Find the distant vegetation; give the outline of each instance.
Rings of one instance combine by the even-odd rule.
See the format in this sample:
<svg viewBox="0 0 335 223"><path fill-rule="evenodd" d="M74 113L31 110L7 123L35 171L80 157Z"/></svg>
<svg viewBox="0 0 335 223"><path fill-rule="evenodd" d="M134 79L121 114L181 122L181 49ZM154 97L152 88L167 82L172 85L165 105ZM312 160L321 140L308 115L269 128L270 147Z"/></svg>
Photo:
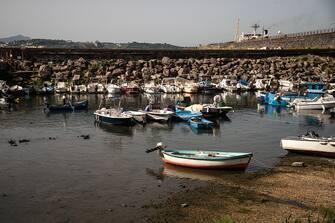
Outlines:
<svg viewBox="0 0 335 223"><path fill-rule="evenodd" d="M101 42L97 41L93 42L77 42L66 40L62 40L40 39L30 39L29 37L25 37L21 35L17 36L0 39L0 42L4 42L7 46L12 47L16 47L39 48L64 48L97 49L177 49L181 47L165 43L141 43L137 42L125 43L119 43Z"/></svg>

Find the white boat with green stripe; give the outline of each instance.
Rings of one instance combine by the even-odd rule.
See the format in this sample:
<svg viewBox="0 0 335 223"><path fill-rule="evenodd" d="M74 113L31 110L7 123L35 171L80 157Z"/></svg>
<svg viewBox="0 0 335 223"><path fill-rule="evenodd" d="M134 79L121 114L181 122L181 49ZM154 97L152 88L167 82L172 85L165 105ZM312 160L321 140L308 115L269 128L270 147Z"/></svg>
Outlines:
<svg viewBox="0 0 335 223"><path fill-rule="evenodd" d="M168 149L164 149L164 146L162 144L158 143L156 147L146 151L149 152L156 150L160 151L161 158L163 162L170 164L187 167L207 169L241 169L243 170L247 168L253 155L252 153L238 152L231 152L211 150L188 150Z"/></svg>

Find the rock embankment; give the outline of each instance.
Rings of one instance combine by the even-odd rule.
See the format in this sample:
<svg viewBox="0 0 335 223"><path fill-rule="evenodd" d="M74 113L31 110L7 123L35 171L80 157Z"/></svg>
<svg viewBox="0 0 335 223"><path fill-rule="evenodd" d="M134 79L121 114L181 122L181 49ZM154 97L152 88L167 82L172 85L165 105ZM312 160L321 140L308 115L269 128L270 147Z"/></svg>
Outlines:
<svg viewBox="0 0 335 223"><path fill-rule="evenodd" d="M44 81L50 81L54 83L58 81L66 81L70 82L74 80L87 84L93 80L105 83L113 80L117 83L132 81L140 83L152 81L159 83L164 77L182 77L191 80L198 80L199 76L203 74L212 76L213 82L218 82L226 75L236 76L239 79L243 79L248 81L252 81L257 78L262 78L285 79L295 81L329 81L334 78L335 64L335 59L331 57L324 57L307 55L296 57L272 57L260 59L209 58L199 59L190 58L186 59L172 59L165 57L161 59L141 60L126 60L122 59L100 60L96 59L92 60L88 60L81 58L74 60L70 60L59 62L45 62L22 60L11 61L10 67L2 62L1 67L4 71L10 69L10 73L27 73L31 74L28 84L33 84L37 85Z"/></svg>

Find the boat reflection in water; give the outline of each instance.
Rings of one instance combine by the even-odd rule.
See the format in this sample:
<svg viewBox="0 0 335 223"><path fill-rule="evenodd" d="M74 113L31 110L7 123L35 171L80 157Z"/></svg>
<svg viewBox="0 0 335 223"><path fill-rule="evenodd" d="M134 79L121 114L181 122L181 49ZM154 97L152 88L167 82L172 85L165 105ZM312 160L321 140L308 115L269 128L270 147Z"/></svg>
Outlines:
<svg viewBox="0 0 335 223"><path fill-rule="evenodd" d="M280 117L286 114L287 112L287 108L280 106L267 105L257 104L257 111L260 113L261 117L265 117L263 116L265 115L271 118L276 117Z"/></svg>
<svg viewBox="0 0 335 223"><path fill-rule="evenodd" d="M133 136L134 130L135 129L131 126L114 125L106 124L105 124L101 122L96 122L95 120L95 126L98 127L104 131L112 133L115 133L116 135Z"/></svg>
<svg viewBox="0 0 335 223"><path fill-rule="evenodd" d="M204 129L194 128L190 126L191 131L196 134L200 135L201 134L206 134L216 136L216 137L221 136L221 134L219 126L213 127L214 128Z"/></svg>
<svg viewBox="0 0 335 223"><path fill-rule="evenodd" d="M299 117L299 125L306 126L314 127L315 126L319 127L323 127L324 124L326 120L328 120L330 116L330 114L322 113L322 111L318 110L300 110L298 111L293 111L292 114L295 117Z"/></svg>
<svg viewBox="0 0 335 223"><path fill-rule="evenodd" d="M214 181L219 179L228 174L241 173L245 171L229 170L212 170L200 169L190 168L172 165L170 164L164 163L161 168L157 171L150 169L147 168L146 171L147 175L154 177L158 180L162 180L163 182L166 177L170 177L183 179L187 179L205 181Z"/></svg>
<svg viewBox="0 0 335 223"><path fill-rule="evenodd" d="M317 127L323 127L325 122L326 123L332 123L331 118L330 120L331 115L328 111L324 113L322 111L318 110L302 110L296 111L292 109L278 106L266 105L262 105L258 104L257 107L258 112L261 116L262 118L267 117L272 119L288 117L290 118L294 117L297 118L298 122L300 126Z"/></svg>

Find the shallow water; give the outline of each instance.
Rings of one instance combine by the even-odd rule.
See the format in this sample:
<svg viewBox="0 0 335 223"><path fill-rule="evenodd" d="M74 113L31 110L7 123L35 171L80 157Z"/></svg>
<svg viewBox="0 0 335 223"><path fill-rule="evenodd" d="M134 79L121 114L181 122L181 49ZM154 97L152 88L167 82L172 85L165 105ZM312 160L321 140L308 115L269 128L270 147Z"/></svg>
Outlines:
<svg viewBox="0 0 335 223"><path fill-rule="evenodd" d="M98 95L77 96L76 100L88 98L90 109L86 112L44 115L43 110L43 98L39 96L23 99L13 112L0 111L0 222L90 222L94 221L105 222L138 222L139 218L144 219L152 210L143 205L154 202L170 193L201 184L202 181L212 180L229 173L224 171L203 171L177 167L163 164L156 153L145 154L145 150L161 141L170 148L187 149L204 149L253 152L254 156L247 171L254 171L273 167L286 152L280 148L280 141L282 137L300 135L311 129L322 135L335 135L335 126L328 113L323 114L319 111L297 113L289 110L257 105L255 96L251 94L236 95L232 94L224 94L225 102L234 108L234 112L228 113L227 118L216 120L219 127L212 131L198 132L181 122L165 124L149 122L146 126L138 125L131 127L96 125L92 114L99 106L102 96ZM168 105L182 99L182 95L164 95L156 97L150 96L124 96L110 99L111 106L121 106L126 109L143 109L149 100ZM210 103L213 96L191 95L192 103ZM13 139L17 141L24 138L29 139L28 143L18 143L17 147L10 146L8 140ZM61 97L56 95L48 97L51 103L61 102ZM90 138L86 140L79 136L89 134Z"/></svg>

